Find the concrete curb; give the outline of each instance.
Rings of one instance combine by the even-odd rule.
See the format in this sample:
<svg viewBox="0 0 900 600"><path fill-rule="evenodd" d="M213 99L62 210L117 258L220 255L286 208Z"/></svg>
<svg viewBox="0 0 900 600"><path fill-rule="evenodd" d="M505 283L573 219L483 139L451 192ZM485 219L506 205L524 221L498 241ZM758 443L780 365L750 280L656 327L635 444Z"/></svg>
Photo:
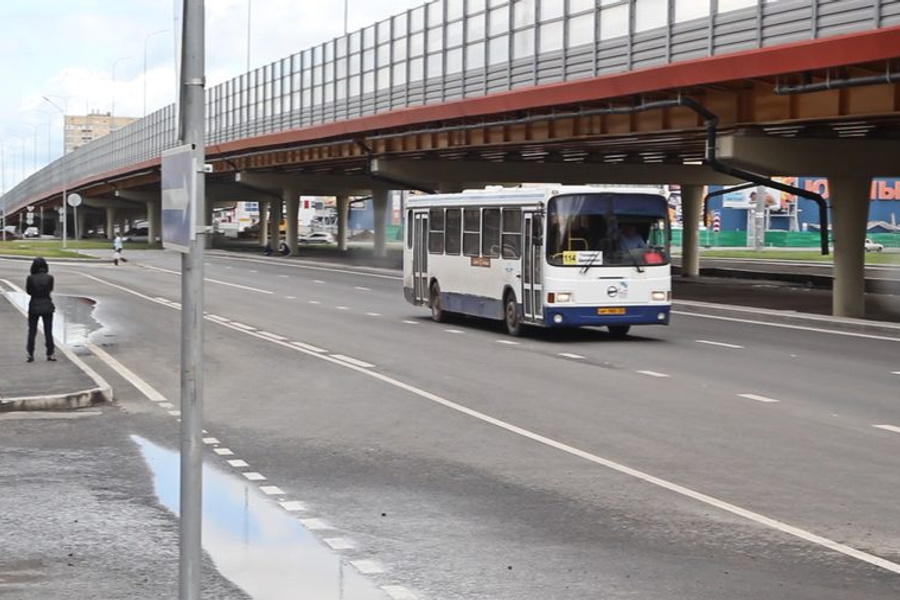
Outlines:
<svg viewBox="0 0 900 600"><path fill-rule="evenodd" d="M104 403L111 403L114 399L112 387L105 380L70 349L58 339L54 337L58 351L62 352L73 364L79 368L95 382L96 387L62 394L55 394L43 396L17 397L0 399L0 412L13 411L59 410L83 408ZM4 294L1 295L14 306L24 317L27 313Z"/></svg>

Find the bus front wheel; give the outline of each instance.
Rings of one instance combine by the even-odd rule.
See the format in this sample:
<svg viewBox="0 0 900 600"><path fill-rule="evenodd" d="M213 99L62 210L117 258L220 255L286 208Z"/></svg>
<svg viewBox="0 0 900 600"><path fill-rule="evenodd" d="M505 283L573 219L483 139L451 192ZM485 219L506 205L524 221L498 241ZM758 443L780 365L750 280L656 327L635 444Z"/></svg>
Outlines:
<svg viewBox="0 0 900 600"><path fill-rule="evenodd" d="M522 335L522 324L518 307L514 293L510 293L506 295L504 314L504 321L506 329L509 335L516 337Z"/></svg>
<svg viewBox="0 0 900 600"><path fill-rule="evenodd" d="M442 305L440 287L436 281L431 287L429 304L431 309L431 313L433 321L439 323L445 322L446 318L446 315Z"/></svg>
<svg viewBox="0 0 900 600"><path fill-rule="evenodd" d="M631 327L630 325L609 325L608 329L611 335L616 338L623 338L628 335Z"/></svg>

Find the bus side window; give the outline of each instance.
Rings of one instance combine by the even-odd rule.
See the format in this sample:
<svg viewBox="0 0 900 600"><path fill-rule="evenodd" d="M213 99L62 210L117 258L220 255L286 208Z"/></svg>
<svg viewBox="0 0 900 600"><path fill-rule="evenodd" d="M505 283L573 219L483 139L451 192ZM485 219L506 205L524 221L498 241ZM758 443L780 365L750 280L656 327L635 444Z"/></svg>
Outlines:
<svg viewBox="0 0 900 600"><path fill-rule="evenodd" d="M458 207L453 209L447 208L446 214L445 252L449 255L459 255L461 248L461 211Z"/></svg>
<svg viewBox="0 0 900 600"><path fill-rule="evenodd" d="M500 256L500 237L501 213L499 208L485 208L483 212L482 231L482 256L487 257L496 258Z"/></svg>
<svg viewBox="0 0 900 600"><path fill-rule="evenodd" d="M505 259L519 259L521 254L522 232L522 222L521 209L503 208L502 231L502 257Z"/></svg>
<svg viewBox="0 0 900 600"><path fill-rule="evenodd" d="M413 214L412 210L408 210L407 213L406 229L407 237L407 248L412 249L413 241Z"/></svg>
<svg viewBox="0 0 900 600"><path fill-rule="evenodd" d="M480 209L476 208L465 208L463 214L463 254L469 256L479 256L479 245L481 225L480 213Z"/></svg>
<svg viewBox="0 0 900 600"><path fill-rule="evenodd" d="M434 254L443 254L444 250L444 209L440 208L432 208L429 212L429 253Z"/></svg>

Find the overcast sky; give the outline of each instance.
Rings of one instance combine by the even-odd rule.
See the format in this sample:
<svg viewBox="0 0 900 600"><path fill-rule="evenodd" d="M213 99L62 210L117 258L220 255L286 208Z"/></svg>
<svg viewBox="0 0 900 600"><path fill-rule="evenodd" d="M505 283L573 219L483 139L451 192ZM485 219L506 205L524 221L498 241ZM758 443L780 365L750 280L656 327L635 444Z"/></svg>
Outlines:
<svg viewBox="0 0 900 600"><path fill-rule="evenodd" d="M62 117L42 96L46 96L69 114L113 111L119 116L142 116L144 108L144 63L146 47L146 101L148 113L175 101L175 14L180 34L181 0L0 0L0 140L5 168L1 184L7 190L22 178L22 158L24 153L26 175L48 163L48 128L51 158L55 159L62 153ZM246 71L248 7L250 11L250 65L255 68L343 34L344 3L340 0L206 0L207 26L207 85L219 83ZM412 7L424 4L427 0L348 0L350 32Z"/></svg>

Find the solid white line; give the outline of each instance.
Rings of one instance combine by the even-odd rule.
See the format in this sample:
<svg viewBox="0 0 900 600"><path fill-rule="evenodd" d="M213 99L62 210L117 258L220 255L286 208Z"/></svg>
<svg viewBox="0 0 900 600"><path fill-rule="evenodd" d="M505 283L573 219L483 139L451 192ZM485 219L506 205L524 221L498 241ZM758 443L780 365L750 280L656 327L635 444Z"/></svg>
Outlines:
<svg viewBox="0 0 900 600"><path fill-rule="evenodd" d="M361 575L368 575L384 573L386 569L379 563L372 560L363 559L361 560L350 561L350 563Z"/></svg>
<svg viewBox="0 0 900 600"><path fill-rule="evenodd" d="M242 330L255 332L258 328L238 322L233 321L227 325L231 327L237 328Z"/></svg>
<svg viewBox="0 0 900 600"><path fill-rule="evenodd" d="M774 323L731 317L695 313L673 310L671 314L676 314L681 316L701 318L734 322L778 328L806 331L843 336L894 342L900 342L900 337L892 337L844 331L830 330L812 327L780 323Z"/></svg>
<svg viewBox="0 0 900 600"><path fill-rule="evenodd" d="M896 433L900 433L900 427L891 425L873 425L873 427L888 431L890 431Z"/></svg>
<svg viewBox="0 0 900 600"><path fill-rule="evenodd" d="M248 480L251 481L263 481L267 479L264 475L256 472L245 472L241 474Z"/></svg>
<svg viewBox="0 0 900 600"><path fill-rule="evenodd" d="M230 322L230 319L220 316L211 314L206 316L207 319L222 323L226 323Z"/></svg>
<svg viewBox="0 0 900 600"><path fill-rule="evenodd" d="M327 350L308 344L300 342L292 341L294 342L290 342L291 345L303 350L305 350L316 353L326 353Z"/></svg>
<svg viewBox="0 0 900 600"><path fill-rule="evenodd" d="M226 461L230 466L236 468L242 468L249 467L249 464L245 461L241 459L234 459Z"/></svg>
<svg viewBox="0 0 900 600"><path fill-rule="evenodd" d="M331 357L344 362L363 368L367 369L374 368L375 365L353 358L344 355L338 354L330 354Z"/></svg>
<svg viewBox="0 0 900 600"><path fill-rule="evenodd" d="M284 495L284 491L279 488L280 487L274 486L262 486L259 488L265 495Z"/></svg>
<svg viewBox="0 0 900 600"><path fill-rule="evenodd" d="M638 370L637 373L653 377L662 378L666 378L670 377L670 375L658 372L647 370Z"/></svg>
<svg viewBox="0 0 900 600"><path fill-rule="evenodd" d="M272 291L262 289L223 281L206 278L204 281L217 284L236 288L259 293L270 295L275 293Z"/></svg>
<svg viewBox="0 0 900 600"><path fill-rule="evenodd" d="M351 540L346 538L327 538L323 539L324 543L334 550L350 550L356 547L355 543Z"/></svg>
<svg viewBox="0 0 900 600"><path fill-rule="evenodd" d="M584 359L585 357L580 355L569 353L559 353L558 356L574 359Z"/></svg>
<svg viewBox="0 0 900 600"><path fill-rule="evenodd" d="M733 344L728 343L711 341L707 340L696 340L696 343L705 344L709 345L729 348L738 349L743 349L744 346Z"/></svg>
<svg viewBox="0 0 900 600"><path fill-rule="evenodd" d="M227 448L217 448L213 449L214 453L220 456L231 456L235 455L233 451Z"/></svg>
<svg viewBox="0 0 900 600"><path fill-rule="evenodd" d="M128 381L146 397L150 400L159 403L169 400L149 384L105 351L90 342L86 342L85 347L96 356L111 368Z"/></svg>
<svg viewBox="0 0 900 600"><path fill-rule="evenodd" d="M279 504L281 508L289 512L301 512L306 510L306 506L302 502L296 501L280 501Z"/></svg>
<svg viewBox="0 0 900 600"><path fill-rule="evenodd" d="M299 522L306 528L310 530L329 530L334 528L331 525L321 519L315 518L311 518L307 519L298 519Z"/></svg>
<svg viewBox="0 0 900 600"><path fill-rule="evenodd" d="M738 394L738 396L744 398L765 403L776 403L780 402L779 400L770 398L763 396L750 393L745 393L743 394Z"/></svg>
<svg viewBox="0 0 900 600"><path fill-rule="evenodd" d="M509 340L496 340L496 343L508 345L519 345L519 342L517 342Z"/></svg>

